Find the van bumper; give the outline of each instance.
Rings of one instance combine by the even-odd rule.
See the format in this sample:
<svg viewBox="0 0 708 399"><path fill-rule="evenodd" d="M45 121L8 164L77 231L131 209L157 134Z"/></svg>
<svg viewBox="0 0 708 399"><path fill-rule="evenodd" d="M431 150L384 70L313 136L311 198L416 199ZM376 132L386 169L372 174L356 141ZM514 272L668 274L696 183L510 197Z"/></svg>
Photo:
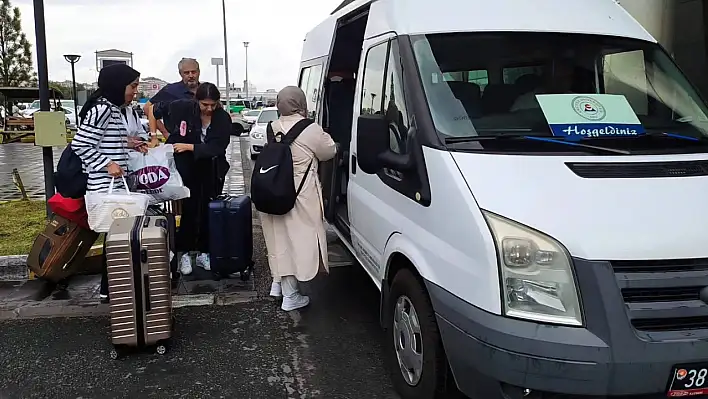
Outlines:
<svg viewBox="0 0 708 399"><path fill-rule="evenodd" d="M462 392L471 397L498 398L513 398L525 388L539 393L554 393L569 397L620 397L638 395L644 398L665 398L668 381L674 365L708 362L708 330L694 330L687 334L644 335L633 328L624 309L624 302L611 270L604 262L592 262L575 259L576 269L585 311L586 328L543 325L489 313L469 304L433 283L425 282L436 314L442 340L455 381ZM611 275L603 275L608 270Z"/></svg>

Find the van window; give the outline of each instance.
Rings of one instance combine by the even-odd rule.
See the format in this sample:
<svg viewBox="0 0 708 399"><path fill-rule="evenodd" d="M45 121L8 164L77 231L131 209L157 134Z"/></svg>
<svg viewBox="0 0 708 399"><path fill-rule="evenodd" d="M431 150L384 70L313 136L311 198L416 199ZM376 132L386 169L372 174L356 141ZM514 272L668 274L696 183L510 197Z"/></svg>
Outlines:
<svg viewBox="0 0 708 399"><path fill-rule="evenodd" d="M676 134L708 138L708 107L665 51L657 44L633 39L596 35L522 32L505 32L501 33L464 33L417 35L411 37L416 64L422 77L421 81L436 129L443 137L522 135L551 136L551 131L536 98L536 94L619 94L625 96L637 115L645 130L651 133L672 132ZM480 65L486 65L488 70L494 70L495 66L504 65L501 82L490 82L482 93L475 93L472 88L450 82L436 82L426 77L449 71L480 70ZM669 146L683 149L692 142L684 139L681 145L674 140L635 140L629 138L615 140L619 148L656 153Z"/></svg>
<svg viewBox="0 0 708 399"><path fill-rule="evenodd" d="M445 72L441 74L432 74L431 81L432 83L436 83L444 81L447 82L453 81L474 83L482 89L488 84L489 79L487 70L474 70L468 71Z"/></svg>
<svg viewBox="0 0 708 399"><path fill-rule="evenodd" d="M402 73L398 44L397 40L393 39L391 43L389 50L386 75L383 105L391 127L390 132L390 149L394 152L400 154L406 152L406 146L409 123L409 119L405 101Z"/></svg>
<svg viewBox="0 0 708 399"><path fill-rule="evenodd" d="M309 82L310 73L311 69L312 68L308 67L302 70L299 83L299 86L301 90L306 93L307 91L307 86Z"/></svg>
<svg viewBox="0 0 708 399"><path fill-rule="evenodd" d="M517 80L521 77L525 75L533 75L542 76L543 72L543 66L522 66L520 67L509 67L503 69L503 80L505 84L515 84Z"/></svg>
<svg viewBox="0 0 708 399"><path fill-rule="evenodd" d="M605 92L609 94L619 94L624 95L632 106L633 110L640 115L648 115L649 111L649 99L646 93L650 92L651 88L647 87L647 82L645 78L647 72L643 51L630 51L605 55L603 59L603 76Z"/></svg>
<svg viewBox="0 0 708 399"><path fill-rule="evenodd" d="M383 90L387 57L388 42L384 42L373 47L368 50L366 56L360 105L360 114L381 114L383 111Z"/></svg>
<svg viewBox="0 0 708 399"><path fill-rule="evenodd" d="M473 71L467 71L467 81L476 84L480 86L483 91L485 86L486 87L489 82L488 71L486 70L477 70Z"/></svg>
<svg viewBox="0 0 708 399"><path fill-rule="evenodd" d="M320 64L307 68L310 69L308 82L307 86L307 90L304 90L307 99L308 109L308 117L311 119L316 120L317 113L319 104L321 83L322 83L322 72L323 68L321 64Z"/></svg>

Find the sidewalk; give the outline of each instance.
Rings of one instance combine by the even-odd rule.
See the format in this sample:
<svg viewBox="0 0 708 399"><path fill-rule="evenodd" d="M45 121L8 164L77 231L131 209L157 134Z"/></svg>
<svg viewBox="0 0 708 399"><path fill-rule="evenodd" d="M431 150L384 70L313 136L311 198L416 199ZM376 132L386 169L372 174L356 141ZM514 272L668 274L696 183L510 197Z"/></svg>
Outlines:
<svg viewBox="0 0 708 399"><path fill-rule="evenodd" d="M103 315L108 314L108 306L99 304L98 291L100 275L76 276L71 280L68 291L48 291L45 282L38 280L28 280L25 262L26 256L0 257L0 320L46 317L77 317ZM243 282L238 277L234 279L181 281L173 294L173 306L177 308L188 306L225 305L248 302L261 298L268 298L271 280L266 258L266 250L259 219L254 208L253 213L253 236L254 240L253 259L255 263L253 275L250 280ZM247 152L247 146L240 143L248 138L241 139L233 137L226 156L231 166L225 185L225 192L234 195L240 195L250 192L250 180L252 165ZM348 266L352 264L352 259L338 241L336 235L329 231L328 238L330 244L329 259L330 267Z"/></svg>

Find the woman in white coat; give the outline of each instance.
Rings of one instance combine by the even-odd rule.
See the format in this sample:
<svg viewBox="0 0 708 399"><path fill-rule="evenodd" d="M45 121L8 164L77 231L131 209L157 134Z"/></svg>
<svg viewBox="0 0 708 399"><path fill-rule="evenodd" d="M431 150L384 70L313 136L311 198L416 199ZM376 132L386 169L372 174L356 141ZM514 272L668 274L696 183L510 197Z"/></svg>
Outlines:
<svg viewBox="0 0 708 399"><path fill-rule="evenodd" d="M288 214L280 216L260 213L261 220L268 253L268 260L273 280L270 295L277 297L283 296L282 310L289 311L306 307L310 298L299 293L298 282L312 280L321 269L328 272L327 255L327 244L324 223L322 191L318 175L318 162L332 159L336 153L336 145L330 136L318 124L312 123L300 134L291 146L294 170L295 187L299 186L304 176L304 184L294 207ZM276 135L280 132L285 134L299 121L307 117L307 101L304 93L299 87L289 86L278 92L276 104L281 118L272 123L272 129ZM306 172L312 160L313 162L308 174Z"/></svg>

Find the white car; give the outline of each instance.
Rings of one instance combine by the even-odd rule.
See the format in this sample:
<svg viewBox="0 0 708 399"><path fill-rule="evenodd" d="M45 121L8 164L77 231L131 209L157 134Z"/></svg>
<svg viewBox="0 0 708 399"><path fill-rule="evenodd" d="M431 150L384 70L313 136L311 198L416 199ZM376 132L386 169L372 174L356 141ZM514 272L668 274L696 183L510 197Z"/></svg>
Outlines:
<svg viewBox="0 0 708 399"><path fill-rule="evenodd" d="M73 108L64 108L63 110L66 117L66 123L67 127L71 130L77 130L76 120L76 116ZM35 112L40 110L37 108L33 108L25 111L22 115L26 118L32 118Z"/></svg>
<svg viewBox="0 0 708 399"><path fill-rule="evenodd" d="M266 130L268 123L274 121L279 117L277 108L273 107L264 108L260 111L255 123L251 129L249 136L249 154L251 159L256 159L266 143Z"/></svg>
<svg viewBox="0 0 708 399"><path fill-rule="evenodd" d="M241 117L247 124L251 125L255 124L255 123L259 116L261 111L259 110L250 110L248 111L243 113Z"/></svg>

